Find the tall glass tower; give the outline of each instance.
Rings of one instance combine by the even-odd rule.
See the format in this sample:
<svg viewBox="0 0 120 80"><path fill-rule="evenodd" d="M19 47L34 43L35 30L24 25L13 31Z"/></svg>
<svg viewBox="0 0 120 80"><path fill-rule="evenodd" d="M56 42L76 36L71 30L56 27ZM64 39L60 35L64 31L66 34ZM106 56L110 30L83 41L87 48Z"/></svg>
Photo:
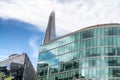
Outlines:
<svg viewBox="0 0 120 80"><path fill-rule="evenodd" d="M37 80L81 80L120 80L120 24L114 23L110 23L112 24L102 24L88 27L74 32L58 38L51 40L46 43L43 43L40 47L39 55L38 59L37 76Z"/></svg>

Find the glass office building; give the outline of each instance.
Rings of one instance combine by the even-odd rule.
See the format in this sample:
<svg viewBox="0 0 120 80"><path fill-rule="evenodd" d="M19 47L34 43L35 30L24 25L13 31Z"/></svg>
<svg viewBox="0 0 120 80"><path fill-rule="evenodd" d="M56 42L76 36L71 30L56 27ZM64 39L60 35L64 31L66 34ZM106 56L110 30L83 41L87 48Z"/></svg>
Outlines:
<svg viewBox="0 0 120 80"><path fill-rule="evenodd" d="M10 57L2 61L0 61L0 75L2 74L3 76L2 77L0 76L0 80L36 80L36 73L32 64L29 58L26 53L21 53L23 54L13 54L9 56ZM15 79L10 79L10 77L13 77Z"/></svg>
<svg viewBox="0 0 120 80"><path fill-rule="evenodd" d="M105 24L97 25L85 28L72 33L66 35L59 38L53 40L40 46L40 50L38 59L37 76L37 80L78 80L76 79L83 80L120 80L120 24L113 23L111 24Z"/></svg>

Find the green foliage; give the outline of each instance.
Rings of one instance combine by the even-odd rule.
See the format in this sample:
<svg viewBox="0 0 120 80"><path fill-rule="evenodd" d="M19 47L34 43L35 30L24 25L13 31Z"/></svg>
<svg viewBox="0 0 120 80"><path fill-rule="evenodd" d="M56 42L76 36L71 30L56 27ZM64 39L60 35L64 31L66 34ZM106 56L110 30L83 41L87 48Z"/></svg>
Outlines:
<svg viewBox="0 0 120 80"><path fill-rule="evenodd" d="M2 76L3 76L1 72L0 74L0 80L1 80Z"/></svg>
<svg viewBox="0 0 120 80"><path fill-rule="evenodd" d="M15 78L13 77L9 77L5 78L5 80L11 80Z"/></svg>
<svg viewBox="0 0 120 80"><path fill-rule="evenodd" d="M0 80L4 79L5 80L11 80L15 78L11 76L7 77L5 77L7 76L2 73L0 73Z"/></svg>
<svg viewBox="0 0 120 80"><path fill-rule="evenodd" d="M0 80L2 80L3 76L4 77L6 76L2 73L0 73Z"/></svg>

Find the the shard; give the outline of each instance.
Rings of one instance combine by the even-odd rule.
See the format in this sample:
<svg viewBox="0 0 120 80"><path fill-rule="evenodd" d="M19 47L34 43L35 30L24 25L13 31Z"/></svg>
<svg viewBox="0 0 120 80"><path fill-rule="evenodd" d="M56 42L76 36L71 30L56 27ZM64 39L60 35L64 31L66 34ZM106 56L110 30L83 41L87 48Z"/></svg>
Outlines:
<svg viewBox="0 0 120 80"><path fill-rule="evenodd" d="M55 25L55 12L54 11L50 14L48 23L47 27L44 38L43 44L48 42L56 38Z"/></svg>

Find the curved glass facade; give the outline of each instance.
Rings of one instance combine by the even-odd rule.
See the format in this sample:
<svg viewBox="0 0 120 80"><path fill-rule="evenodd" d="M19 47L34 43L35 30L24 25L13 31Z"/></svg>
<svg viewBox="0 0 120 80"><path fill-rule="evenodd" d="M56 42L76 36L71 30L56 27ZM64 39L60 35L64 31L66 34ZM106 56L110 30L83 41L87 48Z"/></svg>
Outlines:
<svg viewBox="0 0 120 80"><path fill-rule="evenodd" d="M38 59L37 76L37 80L72 80L76 79L85 80L120 80L120 25L118 24L108 24L104 25L100 25L86 28L67 35L50 42L46 44L41 45Z"/></svg>

